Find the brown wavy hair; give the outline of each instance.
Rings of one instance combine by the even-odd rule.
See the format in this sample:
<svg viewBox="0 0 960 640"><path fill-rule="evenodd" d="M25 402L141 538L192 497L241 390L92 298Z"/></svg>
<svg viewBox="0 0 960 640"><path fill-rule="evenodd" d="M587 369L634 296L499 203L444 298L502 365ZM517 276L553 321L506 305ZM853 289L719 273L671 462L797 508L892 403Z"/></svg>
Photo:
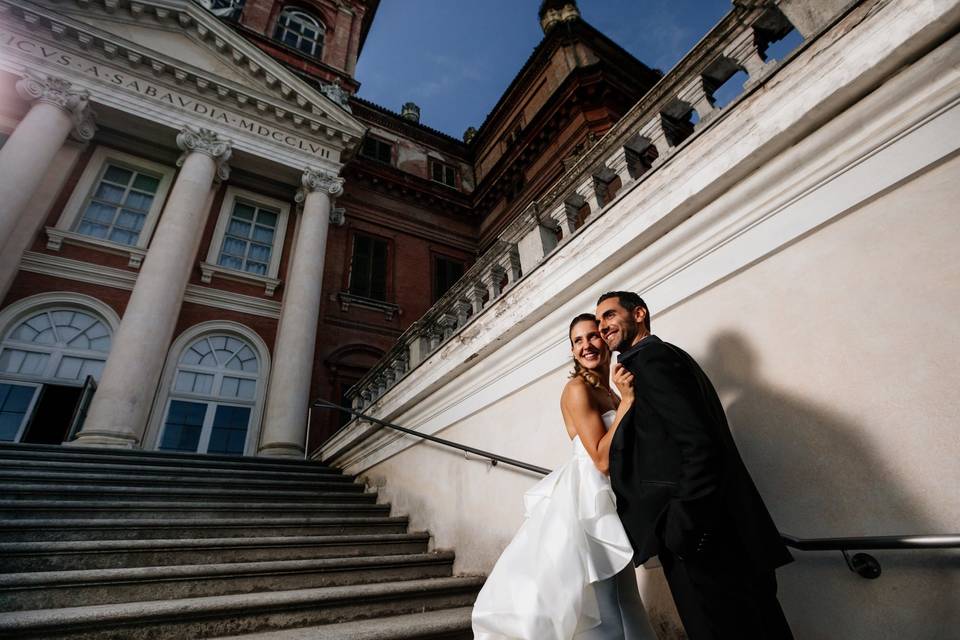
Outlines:
<svg viewBox="0 0 960 640"><path fill-rule="evenodd" d="M599 390L603 386L598 375L582 367L575 357L573 359L574 370L569 375L570 378L580 377L588 384L592 387ZM593 314L587 313L582 313L573 318L569 326L568 333L568 339L570 339L571 347L574 345L570 334L575 325L581 322L588 321L597 324L596 318Z"/></svg>

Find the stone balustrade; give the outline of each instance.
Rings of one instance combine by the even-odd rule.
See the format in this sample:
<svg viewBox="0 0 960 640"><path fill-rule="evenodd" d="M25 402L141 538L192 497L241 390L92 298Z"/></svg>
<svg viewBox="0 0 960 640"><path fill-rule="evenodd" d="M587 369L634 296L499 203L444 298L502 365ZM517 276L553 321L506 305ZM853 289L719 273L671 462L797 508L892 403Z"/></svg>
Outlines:
<svg viewBox="0 0 960 640"><path fill-rule="evenodd" d="M462 278L421 318L413 323L378 364L351 389L352 406L362 411L377 401L414 368L487 309L610 204L625 187L632 186L682 150L687 140L711 125L725 109L735 107L739 97L758 87L779 64L766 58L766 47L789 33L795 27L787 17L799 13L804 20L800 33L807 40L828 25L827 16L835 17L845 0L814 0L813 6L832 5L831 9L813 13L807 0L762 0L750 2L735 1L732 10L601 139L588 149L544 195L530 204L464 274ZM714 92L741 70L747 78L739 95L722 108L715 105ZM814 18L818 15L826 16L818 23Z"/></svg>

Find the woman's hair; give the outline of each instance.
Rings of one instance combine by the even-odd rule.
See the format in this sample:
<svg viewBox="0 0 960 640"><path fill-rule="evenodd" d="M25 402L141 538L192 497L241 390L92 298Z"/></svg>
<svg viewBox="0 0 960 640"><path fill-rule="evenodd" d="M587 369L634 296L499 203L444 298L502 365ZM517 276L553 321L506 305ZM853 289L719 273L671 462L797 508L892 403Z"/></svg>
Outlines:
<svg viewBox="0 0 960 640"><path fill-rule="evenodd" d="M598 375L582 367L575 357L573 360L574 369L569 376L570 378L581 377L588 384L596 389L601 389L601 382ZM574 326L581 322L588 321L597 324L596 318L593 314L587 313L582 313L573 318L569 326L568 333L568 337L573 347L573 341L570 335Z"/></svg>

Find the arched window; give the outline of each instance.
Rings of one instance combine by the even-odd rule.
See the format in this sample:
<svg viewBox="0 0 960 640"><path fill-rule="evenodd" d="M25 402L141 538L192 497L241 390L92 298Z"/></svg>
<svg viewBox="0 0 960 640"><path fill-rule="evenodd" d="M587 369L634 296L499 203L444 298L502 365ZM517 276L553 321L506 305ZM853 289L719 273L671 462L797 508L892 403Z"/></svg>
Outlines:
<svg viewBox="0 0 960 640"><path fill-rule="evenodd" d="M49 294L21 301L4 310L0 326L8 326L0 342L0 441L59 443L64 440L71 424L76 418L75 409L80 399L85 380L90 376L95 380L99 379L111 347L113 328L104 316L91 309L78 307L70 303L68 294ZM96 309L104 305L95 301Z"/></svg>
<svg viewBox="0 0 960 640"><path fill-rule="evenodd" d="M322 54L325 32L325 27L320 21L301 10L291 8L287 8L282 11L277 20L274 37L282 42L307 54L318 57Z"/></svg>
<svg viewBox="0 0 960 640"><path fill-rule="evenodd" d="M194 340L180 353L170 387L157 449L162 450L240 455L247 451L251 421L260 393L262 365L255 349L246 339L226 333L212 333Z"/></svg>

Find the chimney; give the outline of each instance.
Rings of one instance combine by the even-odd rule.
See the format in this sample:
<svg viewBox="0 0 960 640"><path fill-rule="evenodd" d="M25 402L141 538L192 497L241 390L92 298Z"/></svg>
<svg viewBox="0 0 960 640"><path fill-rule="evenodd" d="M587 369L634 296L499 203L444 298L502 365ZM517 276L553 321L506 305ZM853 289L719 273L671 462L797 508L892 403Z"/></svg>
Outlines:
<svg viewBox="0 0 960 640"><path fill-rule="evenodd" d="M414 102L407 102L402 105L401 113L401 117L409 121L416 123L420 123L420 108Z"/></svg>
<svg viewBox="0 0 960 640"><path fill-rule="evenodd" d="M542 29L544 34L548 33L551 29L559 23L575 20L580 18L580 13L575 0L543 0L538 11L538 15Z"/></svg>

